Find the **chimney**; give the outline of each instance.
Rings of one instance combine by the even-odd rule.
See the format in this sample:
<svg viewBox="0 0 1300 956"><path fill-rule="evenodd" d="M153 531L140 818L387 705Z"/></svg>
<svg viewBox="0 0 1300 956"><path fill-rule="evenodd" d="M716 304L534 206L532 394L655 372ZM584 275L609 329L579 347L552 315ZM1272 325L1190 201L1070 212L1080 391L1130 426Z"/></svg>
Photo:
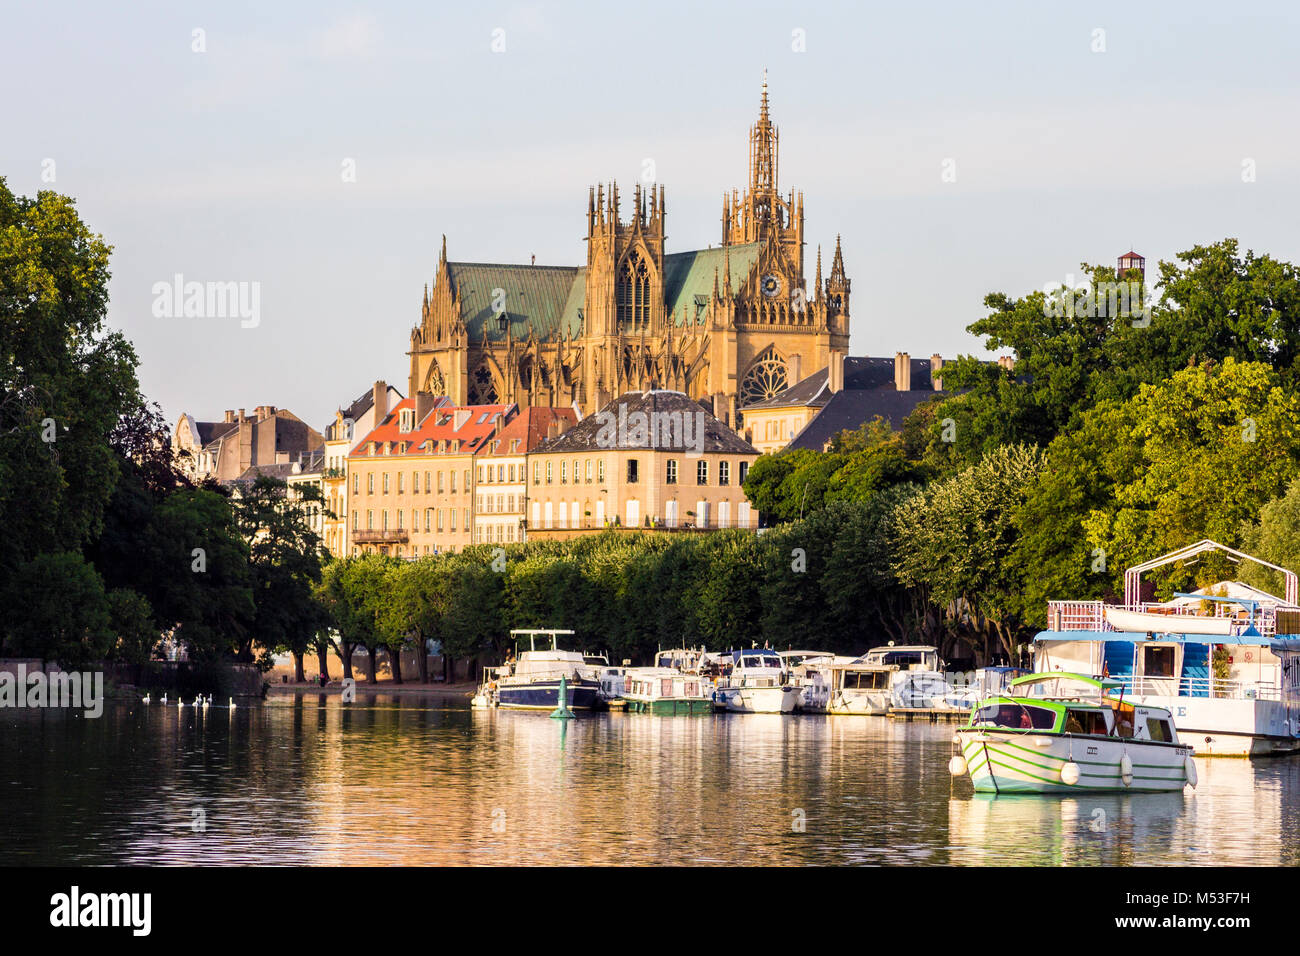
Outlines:
<svg viewBox="0 0 1300 956"><path fill-rule="evenodd" d="M243 423L246 418L245 409L241 407L238 411L238 422Z"/></svg>
<svg viewBox="0 0 1300 956"><path fill-rule="evenodd" d="M381 380L374 383L372 394L372 399L374 411L374 426L379 426L389 413L388 403L387 386L385 382Z"/></svg>
<svg viewBox="0 0 1300 956"><path fill-rule="evenodd" d="M833 393L837 393L843 390L843 376L846 357L838 352L832 351L830 355L830 360L828 366L828 388Z"/></svg>
<svg viewBox="0 0 1300 956"><path fill-rule="evenodd" d="M930 358L931 380L932 386L935 391L942 391L942 380L940 372L943 366L943 359L938 353L934 353Z"/></svg>
<svg viewBox="0 0 1300 956"><path fill-rule="evenodd" d="M469 408L457 408L454 413L453 426L454 431L458 431L470 420L472 413Z"/></svg>
<svg viewBox="0 0 1300 956"><path fill-rule="evenodd" d="M897 352L895 358L895 385L897 391L910 391L910 354L906 352Z"/></svg>
<svg viewBox="0 0 1300 956"><path fill-rule="evenodd" d="M1014 371L1016 362L1014 356L1011 356L1000 356L997 360L997 364L1002 368L1008 371Z"/></svg>
<svg viewBox="0 0 1300 956"><path fill-rule="evenodd" d="M415 423L417 428L426 419L428 415L435 408L435 397L431 393L423 392L417 392L415 398Z"/></svg>
<svg viewBox="0 0 1300 956"><path fill-rule="evenodd" d="M560 432L559 431L558 421L553 418L548 422L547 429L547 440L552 439L558 436Z"/></svg>
<svg viewBox="0 0 1300 956"><path fill-rule="evenodd" d="M225 410L224 415L224 423L234 423L235 419L233 410Z"/></svg>

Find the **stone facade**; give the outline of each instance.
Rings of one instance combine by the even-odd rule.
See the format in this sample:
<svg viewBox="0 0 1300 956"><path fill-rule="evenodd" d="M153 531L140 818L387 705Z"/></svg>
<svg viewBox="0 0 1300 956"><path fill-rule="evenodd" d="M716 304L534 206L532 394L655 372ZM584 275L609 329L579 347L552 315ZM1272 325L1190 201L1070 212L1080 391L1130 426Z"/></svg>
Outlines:
<svg viewBox="0 0 1300 956"><path fill-rule="evenodd" d="M323 450L323 436L289 411L267 405L255 408L252 415L247 415L244 409L226 411L222 422L196 421L192 415L182 414L173 432L172 445L186 475L197 482L209 478L221 482L230 482L238 479L252 467L279 465L296 462L305 463L311 455Z"/></svg>
<svg viewBox="0 0 1300 956"><path fill-rule="evenodd" d="M743 405L767 398L848 353L850 289L838 237L828 277L823 278L820 249L811 289L805 276L803 195L793 190L783 196L778 187L779 133L771 121L765 82L759 118L750 133L748 185L723 198L721 246L704 250L667 252L665 187L634 188L629 218L624 217L617 183L590 190L586 220L587 262L579 267L449 262L445 237L432 288L425 288L420 320L410 339L410 393L446 394L456 404L514 403L520 406L572 406L588 416L617 396L633 390L672 389L702 403L729 427L738 427Z"/></svg>
<svg viewBox="0 0 1300 956"><path fill-rule="evenodd" d="M758 517L743 493L742 482L759 452L681 392L660 390L624 394L554 439L547 440L528 456L528 538L565 537L606 527L679 529L756 528Z"/></svg>

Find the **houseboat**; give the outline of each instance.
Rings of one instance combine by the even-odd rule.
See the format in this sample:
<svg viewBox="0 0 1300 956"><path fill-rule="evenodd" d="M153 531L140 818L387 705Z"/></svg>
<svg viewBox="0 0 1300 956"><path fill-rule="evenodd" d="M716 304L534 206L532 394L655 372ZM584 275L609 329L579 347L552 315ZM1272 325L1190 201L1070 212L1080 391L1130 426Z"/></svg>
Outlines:
<svg viewBox="0 0 1300 956"><path fill-rule="evenodd" d="M663 715L712 713L714 709L712 691L698 675L688 675L673 667L644 667L640 668L628 668L624 676L623 697L627 711Z"/></svg>
<svg viewBox="0 0 1300 956"><path fill-rule="evenodd" d="M601 706L600 685L592 666L580 652L560 650L558 646L560 636L572 637L572 630L543 629L521 629L510 631L517 647L526 640L530 648L519 653L517 660L512 660L490 673L475 699L484 701L476 706L497 707L504 710L554 710L558 703L561 677L565 678L567 707L571 710L592 710ZM539 638L544 646L541 650L537 646Z"/></svg>
<svg viewBox="0 0 1300 956"><path fill-rule="evenodd" d="M890 684L895 668L859 659L847 662L836 662L828 665L829 689L827 713L839 715L887 715L890 705Z"/></svg>
<svg viewBox="0 0 1300 956"><path fill-rule="evenodd" d="M1259 756L1300 751L1300 608L1296 603L1296 574L1208 540L1127 570L1124 606L1116 606L1097 601L1051 601L1048 607L1048 629L1035 636L1035 666L1038 671L1062 670L1101 675L1120 682L1130 702L1170 709L1182 739L1203 756ZM1193 592L1177 593L1165 602L1139 602L1141 575L1146 571L1213 551L1223 552L1236 561L1253 561L1283 573L1285 599L1235 581L1221 582Z"/></svg>
<svg viewBox="0 0 1300 956"><path fill-rule="evenodd" d="M1063 672L1027 675L1011 682L1008 695L997 695L977 703L968 722L954 737L955 752L948 767L954 776L970 776L976 792L1007 793L1069 793L1085 791L1181 791L1186 784L1196 785L1197 773L1190 746L1180 742L1169 709L1123 700L1122 682Z"/></svg>
<svg viewBox="0 0 1300 956"><path fill-rule="evenodd" d="M794 684L779 655L768 648L730 651L729 668L718 678L714 695L715 704L728 711L743 713L792 713L803 689Z"/></svg>

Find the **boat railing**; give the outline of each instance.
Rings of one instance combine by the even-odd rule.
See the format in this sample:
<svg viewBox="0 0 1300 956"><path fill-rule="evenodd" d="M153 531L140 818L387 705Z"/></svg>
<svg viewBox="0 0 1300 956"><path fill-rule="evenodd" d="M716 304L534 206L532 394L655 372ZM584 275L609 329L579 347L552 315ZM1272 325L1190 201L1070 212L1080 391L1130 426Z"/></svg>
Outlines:
<svg viewBox="0 0 1300 956"><path fill-rule="evenodd" d="M1107 604L1101 601L1049 601L1047 618L1049 631L1092 631L1111 632L1116 630L1106 619L1105 611L1109 608L1165 615L1175 619L1190 617L1230 618L1236 621L1235 634L1244 631L1251 623L1249 614L1217 601L1208 614L1199 605L1171 605L1154 602L1145 602L1134 607ZM1270 637L1277 633L1277 608L1260 607L1255 615L1254 626L1261 635ZM1177 631L1176 622L1169 630Z"/></svg>
<svg viewBox="0 0 1300 956"><path fill-rule="evenodd" d="M1122 682L1124 696L1169 696L1223 699L1281 701L1282 689L1278 683L1264 681L1245 681L1224 679L1212 677L1172 677L1127 676L1114 678Z"/></svg>

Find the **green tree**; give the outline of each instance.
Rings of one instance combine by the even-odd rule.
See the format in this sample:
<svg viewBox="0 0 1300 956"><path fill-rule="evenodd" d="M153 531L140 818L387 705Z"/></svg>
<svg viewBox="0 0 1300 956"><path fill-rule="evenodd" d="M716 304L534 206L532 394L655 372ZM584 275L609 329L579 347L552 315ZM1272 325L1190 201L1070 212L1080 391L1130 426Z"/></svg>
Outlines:
<svg viewBox="0 0 1300 956"><path fill-rule="evenodd" d="M6 606L22 612L5 616L6 654L37 657L44 661L56 661L66 669L73 669L104 658L113 646L110 612L102 581L94 568L76 552L57 552L38 555L20 567L9 581L6 590Z"/></svg>
<svg viewBox="0 0 1300 956"><path fill-rule="evenodd" d="M251 662L255 659L266 670L270 666L269 651L286 649L293 655L296 681L304 680L303 658L325 623L325 612L314 591L320 579L324 549L310 522L309 509L325 507L320 491L312 485L301 485L297 495L290 497L287 482L262 475L241 489L233 504L237 524L249 547L254 614L252 624L245 633L236 653L236 661ZM400 681L400 670L395 666L395 677Z"/></svg>

